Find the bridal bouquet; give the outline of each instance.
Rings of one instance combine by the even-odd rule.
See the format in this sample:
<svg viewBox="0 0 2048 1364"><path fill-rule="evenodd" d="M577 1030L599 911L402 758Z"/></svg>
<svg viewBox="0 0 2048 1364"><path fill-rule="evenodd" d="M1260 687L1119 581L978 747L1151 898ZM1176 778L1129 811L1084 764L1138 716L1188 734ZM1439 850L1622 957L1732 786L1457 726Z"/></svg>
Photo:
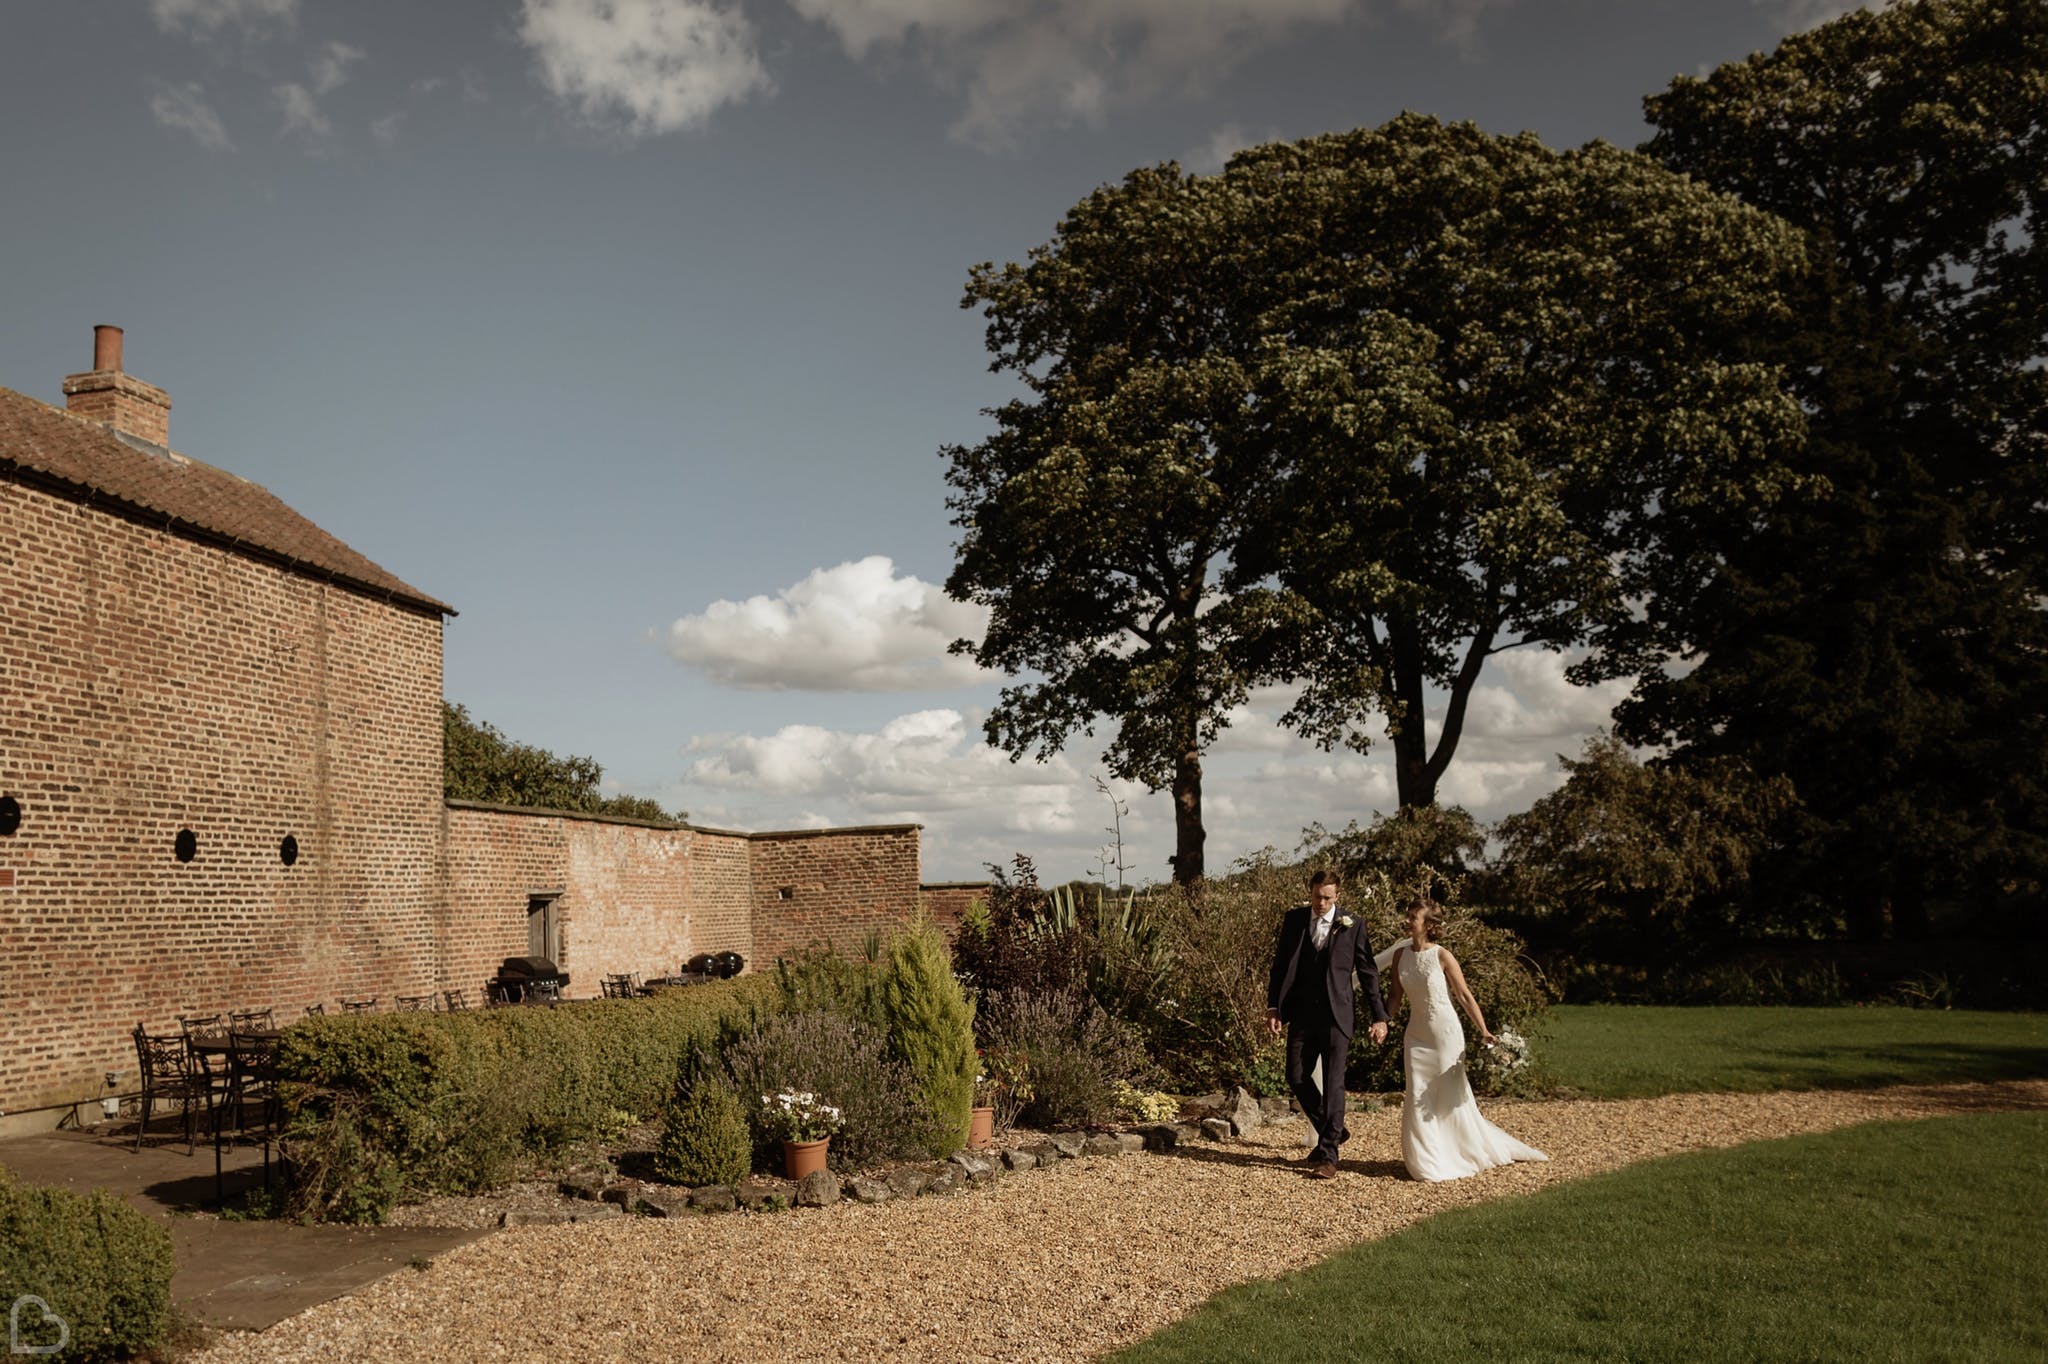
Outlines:
<svg viewBox="0 0 2048 1364"><path fill-rule="evenodd" d="M800 1143L828 1138L838 1132L843 1123L842 1110L824 1102L811 1092L786 1092L762 1096L762 1110L759 1121L764 1134L771 1140Z"/></svg>
<svg viewBox="0 0 2048 1364"><path fill-rule="evenodd" d="M1502 1029L1495 1036L1495 1043L1489 1049L1489 1060L1493 1067L1505 1073L1512 1073L1526 1067L1529 1057L1529 1045L1525 1037L1511 1029Z"/></svg>

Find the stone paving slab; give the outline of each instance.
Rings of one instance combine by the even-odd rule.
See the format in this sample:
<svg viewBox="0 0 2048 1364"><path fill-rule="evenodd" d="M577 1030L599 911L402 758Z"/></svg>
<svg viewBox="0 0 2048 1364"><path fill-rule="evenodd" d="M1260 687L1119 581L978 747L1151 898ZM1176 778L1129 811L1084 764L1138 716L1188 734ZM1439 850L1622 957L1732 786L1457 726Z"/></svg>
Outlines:
<svg viewBox="0 0 2048 1364"><path fill-rule="evenodd" d="M176 1251L172 1296L177 1305L204 1325L257 1331L315 1305L345 1295L407 1266L490 1233L469 1229L323 1226L307 1227L271 1221L231 1221L216 1217L213 1149L203 1139L189 1155L181 1134L154 1125L141 1151L134 1149L132 1126L124 1134L66 1130L0 1140L0 1163L24 1182L87 1190L104 1187L167 1225ZM229 1198L262 1185L263 1152L260 1147L236 1147L222 1151L222 1192Z"/></svg>

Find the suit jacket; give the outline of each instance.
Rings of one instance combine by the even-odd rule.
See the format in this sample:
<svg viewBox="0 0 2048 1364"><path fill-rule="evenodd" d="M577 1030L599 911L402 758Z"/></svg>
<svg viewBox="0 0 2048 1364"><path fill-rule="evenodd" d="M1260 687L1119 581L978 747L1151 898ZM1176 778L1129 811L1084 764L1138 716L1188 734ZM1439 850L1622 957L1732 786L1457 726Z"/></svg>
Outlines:
<svg viewBox="0 0 2048 1364"><path fill-rule="evenodd" d="M1269 980L1268 1004L1290 1023L1325 1011L1338 1032L1347 1039L1354 1035L1357 1011L1353 983L1354 970L1362 984L1372 1021L1387 1021L1388 1017L1373 951L1362 919L1354 915L1351 927L1333 923L1326 951L1318 955L1310 933L1311 908L1304 904L1288 911L1282 919ZM1341 919L1347 913L1340 905L1334 916Z"/></svg>

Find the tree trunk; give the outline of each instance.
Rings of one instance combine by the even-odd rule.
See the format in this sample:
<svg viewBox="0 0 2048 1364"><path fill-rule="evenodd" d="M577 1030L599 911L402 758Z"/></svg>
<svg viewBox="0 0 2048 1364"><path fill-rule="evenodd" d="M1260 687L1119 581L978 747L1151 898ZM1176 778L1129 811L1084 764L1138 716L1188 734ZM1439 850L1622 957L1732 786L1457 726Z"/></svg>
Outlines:
<svg viewBox="0 0 2048 1364"><path fill-rule="evenodd" d="M1184 887L1191 886L1202 879L1204 872L1204 846L1206 835L1202 822L1201 799L1201 752L1191 735L1183 744L1176 766L1172 787L1176 832L1176 853L1170 858L1175 883Z"/></svg>
<svg viewBox="0 0 2048 1364"><path fill-rule="evenodd" d="M1497 618L1476 627L1457 674L1453 676L1435 754L1427 752L1421 653L1416 623L1409 617L1390 620L1389 631L1394 667L1395 696L1402 708L1401 719L1392 726L1399 807L1434 805L1439 783L1458 746L1469 700L1499 627Z"/></svg>
<svg viewBox="0 0 2048 1364"><path fill-rule="evenodd" d="M1390 735L1394 751L1398 803L1401 808L1433 805L1438 777L1430 764L1426 744L1423 669L1417 626L1412 616L1397 614L1388 619L1388 639L1393 664L1392 677L1394 696L1402 713L1390 721Z"/></svg>

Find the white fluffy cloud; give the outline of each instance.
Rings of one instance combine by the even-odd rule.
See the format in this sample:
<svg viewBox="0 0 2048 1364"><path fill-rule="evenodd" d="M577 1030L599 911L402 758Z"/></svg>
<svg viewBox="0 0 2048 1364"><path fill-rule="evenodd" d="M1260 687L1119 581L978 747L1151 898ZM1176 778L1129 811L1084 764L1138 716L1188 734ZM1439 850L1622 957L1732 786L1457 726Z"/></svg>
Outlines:
<svg viewBox="0 0 2048 1364"><path fill-rule="evenodd" d="M317 95L324 95L338 88L347 81L351 67L365 56L364 50L342 42L330 41L323 45L309 64L312 92Z"/></svg>
<svg viewBox="0 0 2048 1364"><path fill-rule="evenodd" d="M1184 152L1179 160L1187 171L1199 174L1213 174L1221 171L1233 155L1249 147L1277 139L1281 136L1277 129L1269 129L1261 134L1247 133L1238 123L1232 122L1218 128L1201 144Z"/></svg>
<svg viewBox="0 0 2048 1364"><path fill-rule="evenodd" d="M296 16L299 0L149 0L148 9L157 26L167 31L182 29L211 32L228 25L288 21Z"/></svg>
<svg viewBox="0 0 2048 1364"><path fill-rule="evenodd" d="M891 559L878 555L818 570L772 597L760 594L742 601L719 600L698 614L678 619L669 629L668 649L675 658L701 670L713 681L738 688L834 691L895 691L953 687L984 680L989 676L968 660L948 655L945 648L956 638L980 638L987 622L984 610L952 601L939 587L909 575L898 577Z"/></svg>
<svg viewBox="0 0 2048 1364"><path fill-rule="evenodd" d="M363 50L339 41L323 43L308 64L308 81L280 83L272 87L273 101L284 116L282 135L295 136L312 143L323 141L332 131L331 123L319 101L348 82L351 66L364 58Z"/></svg>
<svg viewBox="0 0 2048 1364"><path fill-rule="evenodd" d="M203 148L210 151L233 151L234 147L219 116L208 103L202 86L196 82L169 87L158 92L149 102L152 115L160 125L189 134Z"/></svg>
<svg viewBox="0 0 2048 1364"><path fill-rule="evenodd" d="M1031 854L1050 878L1098 874L1112 839L1110 801L1094 785L1108 731L1074 736L1068 752L1045 763L1016 762L982 742L976 714L948 707L902 715L869 732L790 724L768 734L704 735L689 742L684 785L663 795L705 824L754 829L897 822L923 823L926 878L965 878L1020 851ZM1205 758L1203 798L1211 870L1268 845L1291 853L1311 823L1334 829L1393 810L1398 803L1390 750L1383 742L1367 754L1322 751L1279 728L1277 720L1295 697L1289 688L1263 688L1232 714L1232 727ZM1563 678L1569 656L1514 650L1489 664L1439 795L1488 822L1525 808L1563 781L1556 755L1576 755L1588 735L1605 724L1622 687L1575 688ZM1133 880L1165 878L1175 836L1170 796L1115 781L1112 793L1129 804L1121 829Z"/></svg>
<svg viewBox="0 0 2048 1364"><path fill-rule="evenodd" d="M1334 23L1357 11L1357 0L1002 0L788 0L799 13L830 28L853 59L900 50L920 57L943 87L961 92L966 105L951 131L962 140L981 147L1009 147L1030 126L1044 122L1060 125L1099 120L1112 103L1137 101L1178 88L1199 87L1255 51L1307 25Z"/></svg>
<svg viewBox="0 0 2048 1364"><path fill-rule="evenodd" d="M1789 34L1811 29L1857 9L1882 9L1883 0L1752 0L1752 4L1771 12L1780 30Z"/></svg>
<svg viewBox="0 0 2048 1364"><path fill-rule="evenodd" d="M1073 829L1075 798L1085 781L1066 760L1015 763L984 743L960 710L935 709L899 716L872 733L831 730L812 725L788 725L769 735L701 736L684 750L694 757L687 772L690 783L728 794L758 794L794 800L813 813L824 809L830 822L926 822L949 812L984 818L996 827L1013 833L1064 834Z"/></svg>
<svg viewBox="0 0 2048 1364"><path fill-rule="evenodd" d="M770 78L757 53L752 25L739 10L697 0L523 0L518 33L537 58L541 80L548 90L594 122L610 124L631 135L663 134L702 125L718 108L770 90Z"/></svg>

